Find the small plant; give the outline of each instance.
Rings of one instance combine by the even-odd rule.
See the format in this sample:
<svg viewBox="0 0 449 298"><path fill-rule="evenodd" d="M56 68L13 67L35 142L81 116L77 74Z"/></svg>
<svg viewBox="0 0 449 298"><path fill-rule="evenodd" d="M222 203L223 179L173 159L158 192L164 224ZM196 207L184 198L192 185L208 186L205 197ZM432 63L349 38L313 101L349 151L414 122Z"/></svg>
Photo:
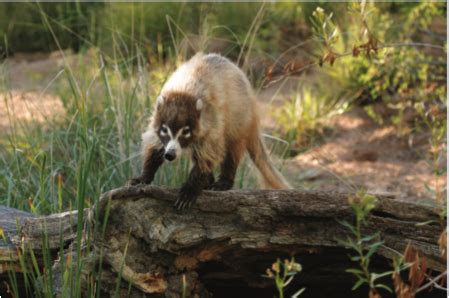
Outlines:
<svg viewBox="0 0 449 298"><path fill-rule="evenodd" d="M327 62L332 66L338 55L337 51L335 50L335 46L339 39L339 30L333 21L333 13L326 14L323 8L317 7L312 16L311 21L313 25L313 31L315 38L319 41L323 48L324 53L322 57L320 58L319 63L320 66Z"/></svg>
<svg viewBox="0 0 449 298"><path fill-rule="evenodd" d="M288 286L294 278L294 276L302 270L302 266L298 263L296 263L293 257L289 260L285 259L283 263L279 258L275 263L272 264L271 268L267 268L266 275L263 275L264 277L272 279L275 281L275 284L279 294L279 298L284 298L284 288ZM297 297L304 292L305 288L302 288L298 291L291 297Z"/></svg>
<svg viewBox="0 0 449 298"><path fill-rule="evenodd" d="M348 198L349 203L355 214L355 223L354 225L346 221L342 221L341 224L348 228L352 235L352 236L342 243L354 250L355 254L350 257L351 260L358 263L359 267L347 269L346 272L354 274L357 278L357 281L351 290L355 290L364 284L370 287L369 297L380 297L378 289L383 288L389 292L393 291L387 286L379 282L378 280L383 277L391 275L394 271L389 271L378 274L370 271L370 266L371 258L374 254L384 242L380 240L380 234L377 232L371 235L363 235L362 229L367 223L368 217L371 211L375 208L377 200L375 196L359 191L356 195Z"/></svg>
<svg viewBox="0 0 449 298"><path fill-rule="evenodd" d="M283 137L294 147L309 147L314 144L317 139L319 139L325 129L324 122L334 116L342 113L347 110L348 104L343 102L338 98L334 98L326 94L317 94L316 90L308 88L304 88L297 93L293 99L285 102L280 109L275 111L274 115L278 126Z"/></svg>

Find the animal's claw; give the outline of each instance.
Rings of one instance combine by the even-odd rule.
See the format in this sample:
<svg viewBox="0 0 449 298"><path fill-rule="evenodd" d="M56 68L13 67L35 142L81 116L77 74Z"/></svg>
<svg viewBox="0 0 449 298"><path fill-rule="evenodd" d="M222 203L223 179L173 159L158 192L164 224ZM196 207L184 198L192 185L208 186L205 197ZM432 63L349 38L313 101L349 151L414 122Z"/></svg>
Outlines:
<svg viewBox="0 0 449 298"><path fill-rule="evenodd" d="M186 187L182 187L180 192L180 196L177 200L174 205L176 209L181 210L183 210L191 207L196 200L198 196L197 191L189 187L185 186Z"/></svg>

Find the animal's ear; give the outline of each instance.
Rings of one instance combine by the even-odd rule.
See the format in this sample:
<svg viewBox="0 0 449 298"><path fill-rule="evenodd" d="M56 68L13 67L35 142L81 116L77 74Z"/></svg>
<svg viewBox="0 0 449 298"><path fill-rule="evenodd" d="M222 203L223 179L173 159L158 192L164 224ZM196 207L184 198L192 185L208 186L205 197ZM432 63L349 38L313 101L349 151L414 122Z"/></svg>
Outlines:
<svg viewBox="0 0 449 298"><path fill-rule="evenodd" d="M160 95L157 97L156 104L157 108L161 108L159 107L164 103L165 99L162 95Z"/></svg>
<svg viewBox="0 0 449 298"><path fill-rule="evenodd" d="M203 107L203 103L202 99L197 99L196 103L196 107L197 111L201 111Z"/></svg>

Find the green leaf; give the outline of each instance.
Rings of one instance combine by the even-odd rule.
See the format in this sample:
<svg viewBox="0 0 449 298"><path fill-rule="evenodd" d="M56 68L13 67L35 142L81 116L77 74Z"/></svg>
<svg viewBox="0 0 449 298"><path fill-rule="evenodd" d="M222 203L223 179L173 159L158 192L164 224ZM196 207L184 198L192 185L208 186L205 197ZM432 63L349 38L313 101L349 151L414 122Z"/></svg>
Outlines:
<svg viewBox="0 0 449 298"><path fill-rule="evenodd" d="M391 293L392 293L391 287L390 289L388 286L387 286L383 284L379 284L375 285L375 288L382 288L386 290Z"/></svg>
<svg viewBox="0 0 449 298"><path fill-rule="evenodd" d="M391 275L392 273L393 275L394 271L387 271L379 274L375 273L372 273L371 276L372 276L371 279L373 281L377 280L376 279Z"/></svg>
<svg viewBox="0 0 449 298"><path fill-rule="evenodd" d="M356 234L356 232L355 227L346 221L340 221L338 222L347 228L354 234Z"/></svg>
<svg viewBox="0 0 449 298"><path fill-rule="evenodd" d="M376 234L366 236L362 238L361 239L362 242L368 242L372 240L378 236L380 234L378 233L374 233Z"/></svg>
<svg viewBox="0 0 449 298"><path fill-rule="evenodd" d="M355 250L356 250L358 246L357 245L357 244L350 239L347 240L349 241L341 241L341 244L349 248L351 248Z"/></svg>
<svg viewBox="0 0 449 298"><path fill-rule="evenodd" d="M366 255L366 259L367 258L369 259L374 253L375 252L376 252L381 245L383 245L384 242L382 241L380 241L375 243L371 245L370 246L370 247Z"/></svg>
<svg viewBox="0 0 449 298"><path fill-rule="evenodd" d="M362 285L367 282L366 281L366 280L363 279L359 279L354 285L351 290L353 291L357 289Z"/></svg>
<svg viewBox="0 0 449 298"><path fill-rule="evenodd" d="M406 264L401 264L399 268L399 271L401 271L405 270L409 268L414 264L412 263L404 263Z"/></svg>
<svg viewBox="0 0 449 298"><path fill-rule="evenodd" d="M355 274L362 274L363 276L364 272L362 270L354 268L349 268L351 269L347 269L344 271L350 273Z"/></svg>

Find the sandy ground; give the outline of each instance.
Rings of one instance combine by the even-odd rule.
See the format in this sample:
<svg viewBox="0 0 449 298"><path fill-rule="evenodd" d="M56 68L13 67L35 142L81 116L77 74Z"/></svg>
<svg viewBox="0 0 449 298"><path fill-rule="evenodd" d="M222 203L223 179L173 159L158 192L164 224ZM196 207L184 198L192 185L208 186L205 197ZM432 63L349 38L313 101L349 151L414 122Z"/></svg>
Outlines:
<svg viewBox="0 0 449 298"><path fill-rule="evenodd" d="M64 114L64 109L61 100L56 96L49 94L44 94L30 91L28 92L18 90L14 90L9 92L0 92L0 134L11 132L12 127L18 128L24 124L31 125L36 122L44 122L48 119L53 119L55 116Z"/></svg>
<svg viewBox="0 0 449 298"><path fill-rule="evenodd" d="M428 164L426 154L428 150L428 135L424 134L412 136L399 137L395 127L388 125L378 125L371 120L362 109L354 109L353 111L334 117L329 126L333 128L331 134L325 137L324 142L318 146L285 162L283 171L295 187L329 190L334 189L353 191L362 188L374 193L394 193L398 199L412 201L430 201L432 196L425 186L445 185L446 177L435 178L432 172L432 167ZM61 69L61 57L57 55L38 56L36 57L17 57L6 62L9 70L9 91L0 93L0 135L11 128L10 116L21 120L42 122L48 117L64 114L64 109L60 99L45 88ZM275 126L269 110L279 105L281 96L294 89L296 78L290 78L281 90L276 87L265 89L259 95L264 126L269 127ZM441 165L447 164L445 159Z"/></svg>
<svg viewBox="0 0 449 298"><path fill-rule="evenodd" d="M292 177L298 187L303 187L324 189L355 190L362 188L373 193L383 193L394 194L396 198L409 201L430 201L432 194L427 190L426 186L433 188L437 185L442 188L445 184L446 176L437 178L433 173L428 154L429 146L428 141L429 135L424 133L414 136L400 136L393 125L378 125L371 120L362 109L355 109L351 111L333 118L330 124L333 129L332 135L326 137L323 144L295 157L287 162L285 170L289 177ZM440 161L440 167L446 166L446 159Z"/></svg>

